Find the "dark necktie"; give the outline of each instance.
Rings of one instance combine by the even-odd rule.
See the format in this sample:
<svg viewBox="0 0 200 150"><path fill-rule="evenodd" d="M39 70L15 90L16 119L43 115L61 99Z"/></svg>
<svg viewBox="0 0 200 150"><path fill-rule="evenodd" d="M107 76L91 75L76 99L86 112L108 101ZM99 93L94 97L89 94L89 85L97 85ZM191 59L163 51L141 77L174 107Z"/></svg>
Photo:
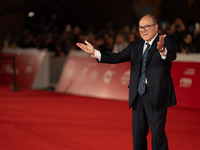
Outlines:
<svg viewBox="0 0 200 150"><path fill-rule="evenodd" d="M150 47L150 44L149 43L145 43L147 44L147 48L146 48L144 53L143 56L142 64L140 76L139 81L138 89L138 93L141 95L143 95L145 91L145 82L146 74L145 76L146 62L147 58Z"/></svg>

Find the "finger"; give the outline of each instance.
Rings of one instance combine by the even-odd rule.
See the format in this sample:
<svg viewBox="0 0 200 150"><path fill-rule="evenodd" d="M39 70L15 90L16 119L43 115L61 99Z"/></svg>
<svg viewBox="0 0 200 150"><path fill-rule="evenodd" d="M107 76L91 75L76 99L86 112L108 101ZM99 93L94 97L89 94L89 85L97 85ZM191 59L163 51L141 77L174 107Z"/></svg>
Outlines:
<svg viewBox="0 0 200 150"><path fill-rule="evenodd" d="M163 45L164 44L164 40L159 40L157 43L157 45Z"/></svg>
<svg viewBox="0 0 200 150"><path fill-rule="evenodd" d="M162 48L158 46L157 45L157 49L160 50Z"/></svg>
<svg viewBox="0 0 200 150"><path fill-rule="evenodd" d="M162 35L160 35L160 37L165 38L166 36L166 34Z"/></svg>
<svg viewBox="0 0 200 150"><path fill-rule="evenodd" d="M163 45L164 44L164 40L159 40L157 44L159 45Z"/></svg>
<svg viewBox="0 0 200 150"><path fill-rule="evenodd" d="M80 48L85 51L87 50L86 47L87 46L81 43L77 43L76 45Z"/></svg>
<svg viewBox="0 0 200 150"><path fill-rule="evenodd" d="M81 43L76 43L76 45L80 48L84 47L83 46L83 44Z"/></svg>
<svg viewBox="0 0 200 150"><path fill-rule="evenodd" d="M85 39L85 43L88 45L92 46L92 44L91 44L86 40Z"/></svg>
<svg viewBox="0 0 200 150"><path fill-rule="evenodd" d="M162 44L159 42L157 42L157 47L160 48L162 47Z"/></svg>
<svg viewBox="0 0 200 150"><path fill-rule="evenodd" d="M161 37L163 37L163 39L168 35L165 34Z"/></svg>
<svg viewBox="0 0 200 150"><path fill-rule="evenodd" d="M163 49L164 43L158 42L157 42L157 48L159 51L162 47Z"/></svg>
<svg viewBox="0 0 200 150"><path fill-rule="evenodd" d="M82 44L80 43L76 43L77 46L80 46Z"/></svg>
<svg viewBox="0 0 200 150"><path fill-rule="evenodd" d="M164 39L166 36L166 34L162 35L160 35L159 38L159 40L164 40Z"/></svg>

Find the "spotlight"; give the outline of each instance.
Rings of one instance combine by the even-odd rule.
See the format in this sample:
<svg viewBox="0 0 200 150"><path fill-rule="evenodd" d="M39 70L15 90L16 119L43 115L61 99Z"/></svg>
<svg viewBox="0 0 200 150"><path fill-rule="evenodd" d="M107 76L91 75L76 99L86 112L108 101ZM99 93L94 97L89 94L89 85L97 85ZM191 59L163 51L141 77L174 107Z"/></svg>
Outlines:
<svg viewBox="0 0 200 150"><path fill-rule="evenodd" d="M33 12L28 12L28 17L34 17L35 13Z"/></svg>

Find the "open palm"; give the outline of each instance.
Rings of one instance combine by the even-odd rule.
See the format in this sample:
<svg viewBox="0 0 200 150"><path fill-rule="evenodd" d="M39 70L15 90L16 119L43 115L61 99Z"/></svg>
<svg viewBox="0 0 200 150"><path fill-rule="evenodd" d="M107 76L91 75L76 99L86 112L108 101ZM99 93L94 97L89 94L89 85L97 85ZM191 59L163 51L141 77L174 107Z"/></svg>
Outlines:
<svg viewBox="0 0 200 150"><path fill-rule="evenodd" d="M157 49L160 51L163 47L164 49L164 38L166 37L166 33L165 35L160 35L159 37L159 41L157 43Z"/></svg>
<svg viewBox="0 0 200 150"><path fill-rule="evenodd" d="M81 43L76 43L77 46L87 53L91 55L94 55L94 48L92 44L91 44L87 41L85 41L85 44Z"/></svg>

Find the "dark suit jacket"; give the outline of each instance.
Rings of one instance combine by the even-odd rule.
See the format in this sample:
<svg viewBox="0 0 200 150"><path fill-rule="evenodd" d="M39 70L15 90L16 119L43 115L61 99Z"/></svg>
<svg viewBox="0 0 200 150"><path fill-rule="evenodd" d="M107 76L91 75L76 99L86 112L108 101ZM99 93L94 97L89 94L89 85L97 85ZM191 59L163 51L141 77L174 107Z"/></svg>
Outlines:
<svg viewBox="0 0 200 150"><path fill-rule="evenodd" d="M160 54L158 50L157 49L157 43L159 39L159 36L157 36L152 44L151 48L149 51L147 60L146 73L146 77L148 82L148 86L150 93L150 97L149 97L152 102L154 107L158 109L161 109L166 108L170 106L176 105L176 98L173 83L170 72L171 68L171 61L175 60L176 58L176 53L174 49L174 45L172 40L167 37L166 36L164 45L167 49L168 50L167 55L165 60L162 59ZM145 41L141 39L131 43L129 46L122 51L118 53L111 53L101 52L101 63L117 63L126 62L130 61L131 65L131 70L129 88L129 107L131 107L136 97L137 93L138 83L140 74L140 70L142 62L142 57L144 42Z"/></svg>

